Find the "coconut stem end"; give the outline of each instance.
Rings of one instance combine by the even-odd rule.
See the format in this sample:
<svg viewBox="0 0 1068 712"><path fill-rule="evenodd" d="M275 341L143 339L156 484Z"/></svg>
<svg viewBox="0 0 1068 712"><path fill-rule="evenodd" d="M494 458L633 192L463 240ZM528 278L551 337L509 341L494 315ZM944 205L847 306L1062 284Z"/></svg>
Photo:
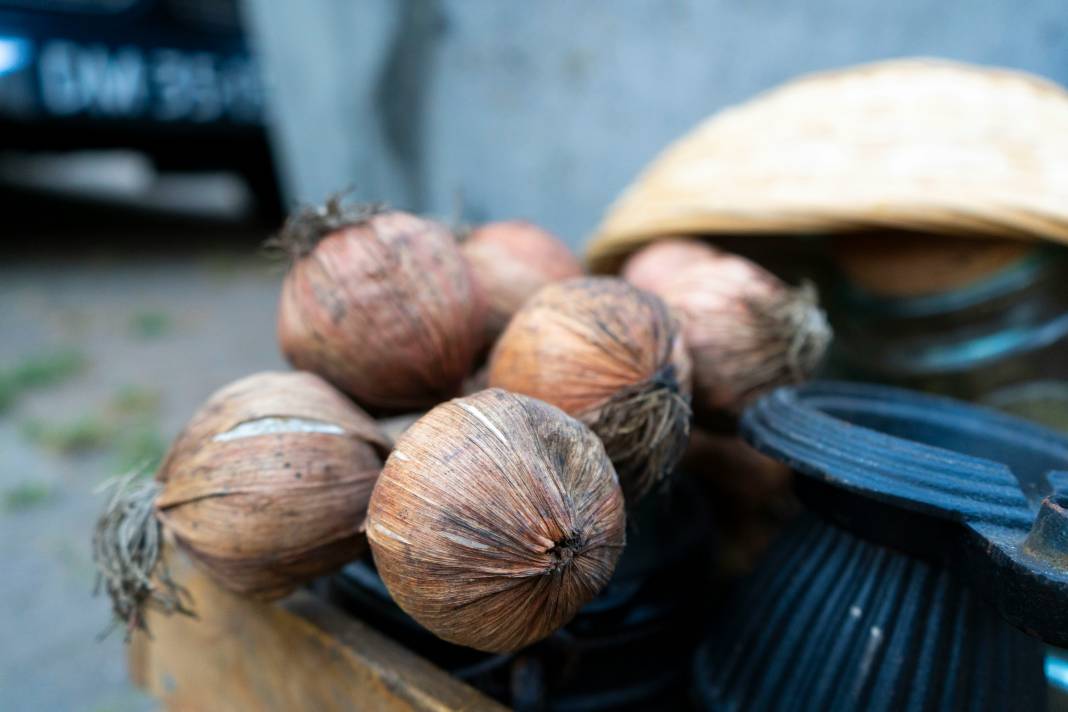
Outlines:
<svg viewBox="0 0 1068 712"><path fill-rule="evenodd" d="M97 523L93 538L93 557L97 570L96 591L105 590L111 600L115 619L113 627L125 624L125 637L128 642L134 632L140 630L148 633L144 612L150 608L169 614L177 613L195 617L188 592L172 578L166 563L161 558L163 539L162 528L155 515L155 500L162 486L154 480L144 478L139 471L111 480L104 486L113 492L108 504Z"/></svg>

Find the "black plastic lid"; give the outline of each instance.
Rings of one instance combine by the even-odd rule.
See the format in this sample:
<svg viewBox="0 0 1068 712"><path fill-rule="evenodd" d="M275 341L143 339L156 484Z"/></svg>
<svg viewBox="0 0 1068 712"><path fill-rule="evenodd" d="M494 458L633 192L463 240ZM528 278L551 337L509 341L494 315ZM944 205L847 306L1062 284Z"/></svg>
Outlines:
<svg viewBox="0 0 1068 712"><path fill-rule="evenodd" d="M805 502L832 520L862 536L953 569L1012 624L1054 645L1068 646L1068 478L1068 438L1018 418L953 400L885 386L831 381L780 389L757 402L742 416L742 433L755 448L788 464L802 476L798 485Z"/></svg>

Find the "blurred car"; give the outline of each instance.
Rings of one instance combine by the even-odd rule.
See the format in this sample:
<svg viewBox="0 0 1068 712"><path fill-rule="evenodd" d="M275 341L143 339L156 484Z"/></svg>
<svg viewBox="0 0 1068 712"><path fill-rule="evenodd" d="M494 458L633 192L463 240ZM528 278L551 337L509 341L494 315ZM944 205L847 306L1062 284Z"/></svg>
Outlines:
<svg viewBox="0 0 1068 712"><path fill-rule="evenodd" d="M6 183L35 173L24 169L27 155L105 149L130 149L146 156L156 171L230 171L242 175L260 204L274 210L278 202L277 185L263 121L263 89L256 61L249 51L236 0L0 0L0 151L17 156L17 168L0 172Z"/></svg>

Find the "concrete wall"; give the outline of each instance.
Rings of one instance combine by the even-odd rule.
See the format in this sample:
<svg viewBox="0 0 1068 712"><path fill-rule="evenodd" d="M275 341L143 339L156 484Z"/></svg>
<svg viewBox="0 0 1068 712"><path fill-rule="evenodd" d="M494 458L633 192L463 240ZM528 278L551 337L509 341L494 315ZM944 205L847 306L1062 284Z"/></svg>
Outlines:
<svg viewBox="0 0 1068 712"><path fill-rule="evenodd" d="M399 207L473 221L514 216L535 219L580 246L611 200L661 148L709 114L803 72L898 56L929 55L1022 68L1068 84L1068 4L1063 0L563 0L512 2L501 0L246 0L247 15L267 72L277 147L291 200L317 200L340 187L353 186L360 198L386 200Z"/></svg>

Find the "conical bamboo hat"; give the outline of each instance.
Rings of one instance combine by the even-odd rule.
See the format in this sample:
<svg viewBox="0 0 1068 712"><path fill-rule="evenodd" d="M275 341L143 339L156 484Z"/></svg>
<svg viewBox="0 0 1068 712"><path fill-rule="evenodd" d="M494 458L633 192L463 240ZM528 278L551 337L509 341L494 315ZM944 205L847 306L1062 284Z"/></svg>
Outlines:
<svg viewBox="0 0 1068 712"><path fill-rule="evenodd" d="M594 271L614 271L623 257L652 239L671 234L843 233L883 228L935 233L1068 241L1068 92L1052 83L1024 73L929 59L896 60L803 77L738 106L719 112L667 148L612 205L588 248L588 259Z"/></svg>

